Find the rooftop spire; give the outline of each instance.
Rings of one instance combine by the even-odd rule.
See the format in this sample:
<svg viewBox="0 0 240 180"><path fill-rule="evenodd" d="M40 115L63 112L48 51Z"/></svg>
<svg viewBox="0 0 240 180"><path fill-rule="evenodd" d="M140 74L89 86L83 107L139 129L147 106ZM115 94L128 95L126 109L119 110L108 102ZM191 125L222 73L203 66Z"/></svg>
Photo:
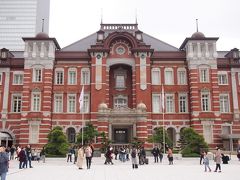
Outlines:
<svg viewBox="0 0 240 180"><path fill-rule="evenodd" d="M138 24L137 17L137 9L135 9L135 23Z"/></svg>
<svg viewBox="0 0 240 180"><path fill-rule="evenodd" d="M103 9L101 7L101 25L103 22Z"/></svg>
<svg viewBox="0 0 240 180"><path fill-rule="evenodd" d="M42 19L42 32L44 32L44 19Z"/></svg>
<svg viewBox="0 0 240 180"><path fill-rule="evenodd" d="M198 33L198 19L196 19L196 30Z"/></svg>

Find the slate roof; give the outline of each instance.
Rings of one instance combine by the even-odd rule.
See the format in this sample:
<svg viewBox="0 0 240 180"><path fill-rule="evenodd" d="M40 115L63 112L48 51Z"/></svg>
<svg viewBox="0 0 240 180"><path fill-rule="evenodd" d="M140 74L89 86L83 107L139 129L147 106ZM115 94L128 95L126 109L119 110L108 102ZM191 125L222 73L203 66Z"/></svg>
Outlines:
<svg viewBox="0 0 240 180"><path fill-rule="evenodd" d="M61 51L88 51L86 50L90 48L90 46L96 44L97 37L97 33L94 33L84 38L69 45L61 49ZM145 45L151 45L151 48L155 50L153 51L179 51L179 49L169 44L151 36L145 33L143 33L143 42L147 44ZM105 36L114 31L110 30L107 30L109 31L105 31Z"/></svg>

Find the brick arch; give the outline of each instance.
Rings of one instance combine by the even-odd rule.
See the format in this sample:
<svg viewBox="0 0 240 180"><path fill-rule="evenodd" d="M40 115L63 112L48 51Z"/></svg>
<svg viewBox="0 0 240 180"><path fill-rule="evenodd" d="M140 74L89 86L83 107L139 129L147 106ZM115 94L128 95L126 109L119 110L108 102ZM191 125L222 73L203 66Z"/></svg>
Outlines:
<svg viewBox="0 0 240 180"><path fill-rule="evenodd" d="M106 39L104 42L104 47L106 48L110 48L111 44L118 40L122 40L128 42L131 48L136 48L138 45L136 40L134 36L131 34L127 32L115 32L111 34L110 34Z"/></svg>
<svg viewBox="0 0 240 180"><path fill-rule="evenodd" d="M15 135L12 131L8 129L4 129L0 128L0 132L9 134L12 138L12 139L15 144L16 139Z"/></svg>

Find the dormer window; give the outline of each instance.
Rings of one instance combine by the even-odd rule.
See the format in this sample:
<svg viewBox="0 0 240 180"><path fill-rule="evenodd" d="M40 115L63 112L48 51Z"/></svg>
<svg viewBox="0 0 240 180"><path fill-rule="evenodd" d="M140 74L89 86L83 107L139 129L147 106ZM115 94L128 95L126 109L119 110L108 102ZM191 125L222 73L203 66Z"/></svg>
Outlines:
<svg viewBox="0 0 240 180"><path fill-rule="evenodd" d="M0 58L3 59L7 59L8 53L8 49L3 48L3 49L0 50Z"/></svg>
<svg viewBox="0 0 240 180"><path fill-rule="evenodd" d="M135 35L137 40L142 41L143 37L142 39L142 31L139 30L135 32Z"/></svg>
<svg viewBox="0 0 240 180"><path fill-rule="evenodd" d="M100 30L97 32L97 40L99 41L103 41L104 37L104 31Z"/></svg>

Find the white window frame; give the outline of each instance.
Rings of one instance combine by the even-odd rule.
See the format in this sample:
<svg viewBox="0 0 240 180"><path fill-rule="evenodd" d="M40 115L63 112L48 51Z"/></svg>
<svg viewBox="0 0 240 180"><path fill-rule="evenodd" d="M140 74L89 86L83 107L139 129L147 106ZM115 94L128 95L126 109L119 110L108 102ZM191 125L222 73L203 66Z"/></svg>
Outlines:
<svg viewBox="0 0 240 180"><path fill-rule="evenodd" d="M89 85L90 83L90 69L88 68L82 68L81 71L81 85ZM86 73L87 75L88 76L85 75Z"/></svg>
<svg viewBox="0 0 240 180"><path fill-rule="evenodd" d="M170 94L166 93L165 96L165 107L166 113L175 113L175 99L174 94Z"/></svg>
<svg viewBox="0 0 240 180"><path fill-rule="evenodd" d="M209 83L209 68L207 67L200 67L199 70L199 74L200 82L203 83Z"/></svg>
<svg viewBox="0 0 240 180"><path fill-rule="evenodd" d="M37 90L36 90L32 92L32 95L31 98L32 96L31 100L32 98L31 105L31 109L33 112L37 112L41 111L41 92ZM39 100L37 99L34 99L35 94L36 95L39 96ZM39 104L35 104L35 101L35 100L39 102L36 102L37 103Z"/></svg>
<svg viewBox="0 0 240 180"><path fill-rule="evenodd" d="M90 95L88 94L84 94L83 107L80 111L82 113L89 113L90 105Z"/></svg>
<svg viewBox="0 0 240 180"><path fill-rule="evenodd" d="M113 107L115 108L128 107L128 97L123 95L118 95L114 97L113 100ZM121 105L122 104L116 104L116 102L118 99L122 99L126 101L126 103Z"/></svg>
<svg viewBox="0 0 240 180"><path fill-rule="evenodd" d="M186 69L184 68L178 68L177 72L178 84L179 85L186 85L187 83L187 78ZM184 77L183 78L181 73L184 73Z"/></svg>
<svg viewBox="0 0 240 180"><path fill-rule="evenodd" d="M67 112L70 113L76 113L76 94L68 94L67 99ZM73 105L72 103L73 107L69 107L71 106L70 102L70 98L71 98L74 97L74 103Z"/></svg>
<svg viewBox="0 0 240 180"><path fill-rule="evenodd" d="M221 130L221 134L226 135L223 131L224 127L226 127L230 128L230 134L232 134L232 124L230 124L226 123L222 125ZM229 135L228 133L227 135Z"/></svg>
<svg viewBox="0 0 240 180"><path fill-rule="evenodd" d="M13 72L13 85L23 85L23 76L24 72L20 71L21 72Z"/></svg>
<svg viewBox="0 0 240 180"><path fill-rule="evenodd" d="M219 97L220 111L222 113L229 113L230 111L230 105L229 98L229 94L220 94ZM223 98L224 98L224 100L220 99ZM226 102L224 101L227 100ZM225 99L226 98L228 99ZM228 104L225 104L226 103Z"/></svg>
<svg viewBox="0 0 240 180"><path fill-rule="evenodd" d="M153 68L151 72L152 81L152 85L160 85L161 83L161 73L160 68Z"/></svg>
<svg viewBox="0 0 240 180"><path fill-rule="evenodd" d="M228 76L227 72L218 72L218 84L221 85L228 85Z"/></svg>
<svg viewBox="0 0 240 180"><path fill-rule="evenodd" d="M203 112L207 112L211 111L211 103L210 92L207 90L202 90L201 93L201 109ZM203 98L204 95L205 97L207 95L207 99L206 97ZM203 102L206 101L207 100L207 102Z"/></svg>
<svg viewBox="0 0 240 180"><path fill-rule="evenodd" d="M178 96L179 112L180 113L188 113L188 97L187 93L179 93ZM185 97L185 111L183 112L181 112L181 97Z"/></svg>
<svg viewBox="0 0 240 180"><path fill-rule="evenodd" d="M33 82L38 83L38 82L42 82L43 78L43 68L41 68L35 67L37 68L33 68ZM40 75L39 74L38 70L39 72L40 70ZM40 76L40 80L39 81L39 76Z"/></svg>
<svg viewBox="0 0 240 180"><path fill-rule="evenodd" d="M76 85L77 83L77 69L75 68L69 68L68 71L68 85ZM74 73L74 77L73 75Z"/></svg>
<svg viewBox="0 0 240 180"><path fill-rule="evenodd" d="M122 89L126 88L126 83L125 76L122 74L117 74L115 77L115 88L118 89ZM121 78L121 79L118 78L122 77Z"/></svg>
<svg viewBox="0 0 240 180"><path fill-rule="evenodd" d="M20 113L21 112L22 104L22 94L18 93L16 94L12 94L12 100L11 105L12 109L11 107L11 112L16 113ZM16 107L17 105L16 109L20 110L18 111L13 110L15 109L14 106L15 108L15 97L17 97L17 102ZM20 105L19 103L20 100Z"/></svg>
<svg viewBox="0 0 240 180"><path fill-rule="evenodd" d="M64 83L64 69L62 68L58 68L56 69L55 70L55 85L63 85ZM62 82L60 82L60 78L59 80L60 76L59 78L58 73L61 73L62 75Z"/></svg>
<svg viewBox="0 0 240 180"><path fill-rule="evenodd" d="M39 136L40 122L38 122L32 121L34 122L30 122L29 125L29 144L34 144L39 143ZM33 131L33 126L36 127L36 131Z"/></svg>
<svg viewBox="0 0 240 180"><path fill-rule="evenodd" d="M161 95L156 93L152 94L152 113L161 113L162 112L161 101Z"/></svg>
<svg viewBox="0 0 240 180"><path fill-rule="evenodd" d="M57 113L62 113L63 111L63 94L54 94L54 112ZM61 100L61 103L58 101ZM56 99L59 98L61 99Z"/></svg>
<svg viewBox="0 0 240 180"><path fill-rule="evenodd" d="M165 68L164 71L164 79L165 85L174 85L174 73L173 68ZM172 74L172 78L170 79L171 78L167 79L167 72L170 72Z"/></svg>

